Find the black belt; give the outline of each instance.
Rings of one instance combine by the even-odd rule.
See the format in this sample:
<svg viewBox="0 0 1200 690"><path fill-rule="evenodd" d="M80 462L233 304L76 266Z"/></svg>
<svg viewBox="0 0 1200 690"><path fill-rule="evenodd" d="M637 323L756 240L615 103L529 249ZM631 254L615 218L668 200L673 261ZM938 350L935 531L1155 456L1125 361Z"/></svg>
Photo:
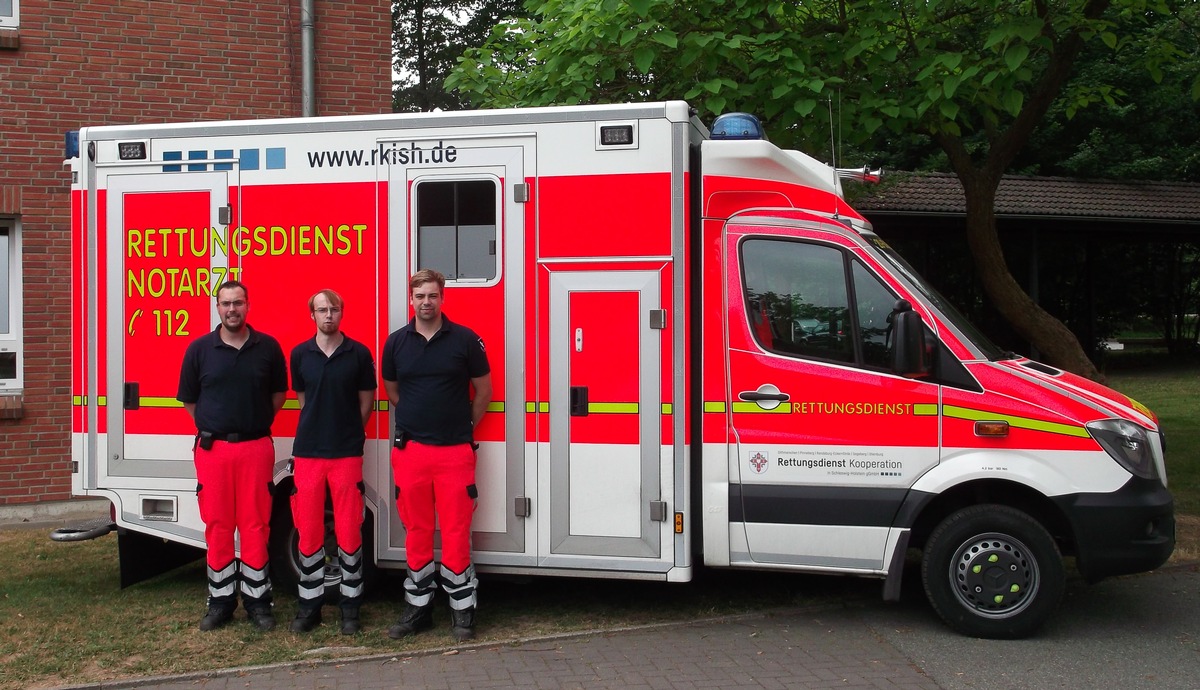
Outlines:
<svg viewBox="0 0 1200 690"><path fill-rule="evenodd" d="M211 433L211 439L234 443L252 441L266 437L270 435L270 430L263 432L253 432L221 433Z"/></svg>

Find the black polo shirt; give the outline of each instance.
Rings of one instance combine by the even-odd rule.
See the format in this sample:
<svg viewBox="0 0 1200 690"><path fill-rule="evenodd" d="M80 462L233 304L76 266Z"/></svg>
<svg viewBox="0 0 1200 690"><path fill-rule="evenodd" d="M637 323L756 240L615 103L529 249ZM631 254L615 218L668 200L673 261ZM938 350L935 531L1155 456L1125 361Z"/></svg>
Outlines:
<svg viewBox="0 0 1200 690"><path fill-rule="evenodd" d="M472 442L470 379L488 374L490 369L482 339L469 328L453 323L443 315L441 329L428 341L415 330L414 320L390 335L386 340L381 361L381 375L384 380L398 382L399 400L394 413L396 434L404 432L413 440L430 445L454 445Z"/></svg>
<svg viewBox="0 0 1200 690"><path fill-rule="evenodd" d="M177 398L181 403L195 403L195 420L199 430L222 434L268 434L275 414L272 398L273 394L287 391L287 367L281 347L273 337L249 327L249 337L239 350L221 340L219 326L213 331L194 340L185 351L181 369Z"/></svg>
<svg viewBox="0 0 1200 690"><path fill-rule="evenodd" d="M290 363L293 390L304 395L305 401L300 413L292 455L309 458L342 458L362 455L366 438L359 407L359 392L376 390L375 366L367 347L343 334L343 342L327 357L317 344L315 337L296 346L291 352Z"/></svg>

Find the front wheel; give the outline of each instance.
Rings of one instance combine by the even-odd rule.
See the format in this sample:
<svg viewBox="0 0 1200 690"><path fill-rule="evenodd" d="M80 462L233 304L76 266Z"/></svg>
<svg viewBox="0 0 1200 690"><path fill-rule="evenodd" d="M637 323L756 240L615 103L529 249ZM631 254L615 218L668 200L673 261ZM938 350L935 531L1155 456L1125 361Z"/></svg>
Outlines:
<svg viewBox="0 0 1200 690"><path fill-rule="evenodd" d="M981 638L1014 639L1025 637L1035 632L1059 605L1065 589L1065 572L1061 555L1053 538L1041 524L1025 513L1003 505L978 505L954 512L935 528L926 544L922 564L922 577L926 593L934 609L950 627L963 634Z"/></svg>

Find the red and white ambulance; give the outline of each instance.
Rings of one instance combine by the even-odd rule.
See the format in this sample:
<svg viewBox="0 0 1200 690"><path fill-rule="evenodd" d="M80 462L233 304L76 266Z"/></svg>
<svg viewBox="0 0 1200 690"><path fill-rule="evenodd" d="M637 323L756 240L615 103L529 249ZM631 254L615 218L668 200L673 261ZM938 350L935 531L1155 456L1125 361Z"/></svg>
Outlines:
<svg viewBox="0 0 1200 690"><path fill-rule="evenodd" d="M1055 368L997 350L920 279L843 199L836 171L803 154L779 149L761 137L753 118L735 115L706 128L683 102L647 104L84 128L73 168L73 484L75 493L112 501L127 582L150 562L166 568L170 549L204 547L191 454L194 426L174 394L186 343L218 325L212 292L227 277L249 285L251 323L289 347L312 335L306 299L326 286L346 297L344 331L380 351L387 334L408 321L407 276L425 266L447 274L445 311L483 336L493 369L494 399L477 431L479 503L474 522L474 558L480 572L689 581L697 565L847 574L884 579L884 597L897 598L907 550L923 548L923 584L938 613L959 632L986 637L1027 636L1045 620L1063 595L1067 554L1088 579L1155 569L1167 559L1174 545L1173 504L1166 487L1162 434L1153 413L1123 395ZM403 529L393 504L388 408L380 394L365 450L368 544L379 567L404 567ZM298 406L290 399L272 428L284 485ZM291 569L287 502L276 502L277 573Z"/></svg>

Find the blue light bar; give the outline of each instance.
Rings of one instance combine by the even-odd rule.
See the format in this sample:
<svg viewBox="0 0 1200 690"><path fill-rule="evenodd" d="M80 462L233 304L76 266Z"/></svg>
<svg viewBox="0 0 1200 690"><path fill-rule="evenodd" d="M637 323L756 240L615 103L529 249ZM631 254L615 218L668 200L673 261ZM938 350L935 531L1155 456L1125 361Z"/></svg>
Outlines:
<svg viewBox="0 0 1200 690"><path fill-rule="evenodd" d="M69 131L65 133L65 159L78 158L80 146L79 139L79 131Z"/></svg>
<svg viewBox="0 0 1200 690"><path fill-rule="evenodd" d="M722 114L716 118L711 129L711 138L715 140L765 140L766 138L759 119L751 114L738 112Z"/></svg>

